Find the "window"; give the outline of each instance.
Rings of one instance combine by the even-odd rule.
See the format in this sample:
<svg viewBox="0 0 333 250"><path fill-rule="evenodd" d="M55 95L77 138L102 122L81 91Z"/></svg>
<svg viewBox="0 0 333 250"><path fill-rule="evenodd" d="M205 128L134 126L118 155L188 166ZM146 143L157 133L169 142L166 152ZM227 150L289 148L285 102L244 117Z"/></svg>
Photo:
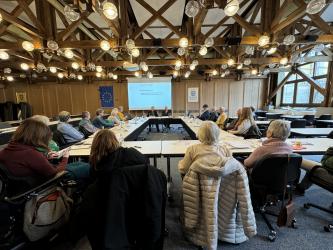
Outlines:
<svg viewBox="0 0 333 250"><path fill-rule="evenodd" d="M320 104L324 101L324 96L321 94L316 90L314 90L313 99L313 103ZM318 85L322 88L326 88L327 79L326 78L323 78L316 80L317 85Z"/></svg>
<svg viewBox="0 0 333 250"><path fill-rule="evenodd" d="M315 76L327 75L328 71L328 67L329 63L327 62L318 62L316 63L315 72Z"/></svg>
<svg viewBox="0 0 333 250"><path fill-rule="evenodd" d="M317 106L323 106L326 97L319 92L308 82L303 79L300 75L296 74L292 74L287 81L282 91L282 96L281 105L300 106L308 106L312 105ZM328 69L329 67L329 62L314 62L312 63L305 63L298 66L298 69L306 75L314 80L320 88L326 89ZM280 72L278 76L278 83L280 83L289 72ZM312 50L308 53L305 53L307 57L317 56L321 54ZM296 97L294 99L294 93L296 93Z"/></svg>
<svg viewBox="0 0 333 250"><path fill-rule="evenodd" d="M295 84L291 83L292 84L286 84L283 89L283 103L288 104L292 104L293 102L294 90Z"/></svg>
<svg viewBox="0 0 333 250"><path fill-rule="evenodd" d="M296 103L299 104L305 104L309 103L310 93L310 84L306 82L298 82L297 84L297 88Z"/></svg>

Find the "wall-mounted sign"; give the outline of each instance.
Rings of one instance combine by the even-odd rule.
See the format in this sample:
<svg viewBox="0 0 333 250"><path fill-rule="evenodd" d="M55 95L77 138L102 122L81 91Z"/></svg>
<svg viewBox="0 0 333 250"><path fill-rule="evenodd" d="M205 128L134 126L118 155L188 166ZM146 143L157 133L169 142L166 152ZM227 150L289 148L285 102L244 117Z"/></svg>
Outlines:
<svg viewBox="0 0 333 250"><path fill-rule="evenodd" d="M199 100L199 88L188 88L188 102L198 102Z"/></svg>

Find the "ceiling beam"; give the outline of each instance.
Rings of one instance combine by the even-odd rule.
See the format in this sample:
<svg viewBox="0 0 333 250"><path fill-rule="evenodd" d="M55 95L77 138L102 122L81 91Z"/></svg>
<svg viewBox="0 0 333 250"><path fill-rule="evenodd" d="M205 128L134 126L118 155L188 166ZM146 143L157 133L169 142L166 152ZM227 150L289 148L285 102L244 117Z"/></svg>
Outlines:
<svg viewBox="0 0 333 250"><path fill-rule="evenodd" d="M298 8L293 12L289 15L288 15L286 19L279 23L275 25L272 25L271 30L272 33L277 33L288 27L294 23L295 22L302 18L306 14L305 9L304 7L299 7L301 8Z"/></svg>
<svg viewBox="0 0 333 250"><path fill-rule="evenodd" d="M209 11L205 8L201 8L199 11L199 12L194 18L193 32L194 36L199 36L197 35L201 34L201 27L208 12Z"/></svg>
<svg viewBox="0 0 333 250"><path fill-rule="evenodd" d="M268 100L270 101L278 92L286 83L291 75L293 74L293 72L289 72L281 82L276 88L269 96Z"/></svg>
<svg viewBox="0 0 333 250"><path fill-rule="evenodd" d="M135 39L137 39L147 27L155 21L159 17L156 15L152 15L149 19L134 32L133 37ZM160 15L161 15L178 0L169 0L156 12Z"/></svg>
<svg viewBox="0 0 333 250"><path fill-rule="evenodd" d="M62 31L57 35L59 41L60 40L65 40L80 26L85 19L87 17L91 14L87 12L85 12L81 14L80 18L76 21L72 22L66 29Z"/></svg>
<svg viewBox="0 0 333 250"><path fill-rule="evenodd" d="M296 67L296 72L294 73L296 73L304 79L302 80L304 80L314 87L318 92L324 96L326 95L326 93L325 89L322 88L318 85L317 84L312 78L308 76L301 70L297 68Z"/></svg>
<svg viewBox="0 0 333 250"><path fill-rule="evenodd" d="M157 11L148 4L143 0L137 0L138 4L139 3L148 11L155 17L156 17L162 22L177 35L180 37L184 36L183 35L180 30L170 23L167 19L162 16L159 11ZM174 2L174 0L170 0L168 1Z"/></svg>
<svg viewBox="0 0 333 250"><path fill-rule="evenodd" d="M3 19L12 24L16 26L34 37L44 38L43 37L44 34L41 34L37 29L26 23L21 20L22 19L17 18L4 10L0 8L0 14L2 15Z"/></svg>
<svg viewBox="0 0 333 250"><path fill-rule="evenodd" d="M259 36L261 33L259 29L254 25L249 23L240 16L238 14L234 14L236 15L232 16L233 19L248 32L254 35L255 35Z"/></svg>

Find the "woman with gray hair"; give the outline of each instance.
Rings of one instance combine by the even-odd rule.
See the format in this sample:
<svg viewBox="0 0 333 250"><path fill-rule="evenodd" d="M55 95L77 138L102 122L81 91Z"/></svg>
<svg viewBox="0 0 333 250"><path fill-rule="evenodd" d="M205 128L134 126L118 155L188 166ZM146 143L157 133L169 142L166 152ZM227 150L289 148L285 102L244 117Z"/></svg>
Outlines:
<svg viewBox="0 0 333 250"><path fill-rule="evenodd" d="M275 120L270 123L266 133L267 137L267 140L263 141L262 146L253 151L251 155L244 161L244 165L248 168L252 168L258 160L259 160L264 156L270 154L290 154L294 151L291 146L284 141L289 137L290 133L290 123L286 121L282 120Z"/></svg>
<svg viewBox="0 0 333 250"><path fill-rule="evenodd" d="M188 147L184 157L179 163L178 166L179 172L183 175L185 175L194 161L200 161L207 166L216 166L220 161L221 163L222 158L229 157L232 155L228 148L224 146L219 144L219 140L220 130L218 126L214 122L210 121L204 121L200 127L197 136L200 142L201 143L193 145Z"/></svg>

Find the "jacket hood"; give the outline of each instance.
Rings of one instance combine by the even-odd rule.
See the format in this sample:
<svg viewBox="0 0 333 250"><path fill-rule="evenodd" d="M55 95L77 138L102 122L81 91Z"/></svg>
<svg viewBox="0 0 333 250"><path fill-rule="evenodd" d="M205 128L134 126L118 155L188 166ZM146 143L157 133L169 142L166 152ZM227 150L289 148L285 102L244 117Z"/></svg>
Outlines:
<svg viewBox="0 0 333 250"><path fill-rule="evenodd" d="M30 150L35 148L32 146L27 145L15 142L10 142L5 148L4 150L9 151L25 151Z"/></svg>
<svg viewBox="0 0 333 250"><path fill-rule="evenodd" d="M192 164L190 168L191 170L204 175L215 177L220 177L224 175L224 169L229 160L235 159L232 157L225 157L218 155L215 156L216 160L212 160L212 157L206 157L195 160Z"/></svg>
<svg viewBox="0 0 333 250"><path fill-rule="evenodd" d="M98 163L98 172L101 174L112 171L118 168L129 166L139 165L148 163L147 158L134 148L125 148L121 147L116 150L107 156Z"/></svg>

